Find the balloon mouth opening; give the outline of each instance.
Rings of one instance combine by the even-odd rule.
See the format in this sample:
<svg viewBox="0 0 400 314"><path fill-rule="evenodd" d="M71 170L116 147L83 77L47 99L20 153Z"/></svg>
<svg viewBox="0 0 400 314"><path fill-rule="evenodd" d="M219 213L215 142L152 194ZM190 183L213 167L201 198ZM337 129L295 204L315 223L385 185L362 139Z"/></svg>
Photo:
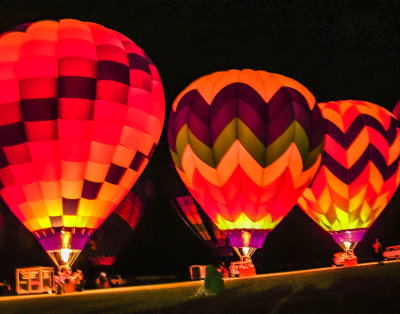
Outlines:
<svg viewBox="0 0 400 314"><path fill-rule="evenodd" d="M240 255L249 255L249 249L252 248L257 249L262 247L266 238L270 231L271 230L249 229L234 229L232 230L224 230L229 240L231 246L235 248L241 248Z"/></svg>
<svg viewBox="0 0 400 314"><path fill-rule="evenodd" d="M72 251L72 250L68 248L64 248L60 250L60 254L62 262L66 264L67 263L68 263L69 258Z"/></svg>
<svg viewBox="0 0 400 314"><path fill-rule="evenodd" d="M357 245L363 238L367 230L368 229L350 229L352 230L335 231L331 231L329 232L335 241L346 253L349 250L354 250Z"/></svg>
<svg viewBox="0 0 400 314"><path fill-rule="evenodd" d="M37 238L56 266L68 265L71 266L84 248L87 241L93 229L87 229L77 230L78 228L71 230L64 228L54 228L50 229L42 230L34 232Z"/></svg>
<svg viewBox="0 0 400 314"><path fill-rule="evenodd" d="M74 250L67 248L63 248L63 249L51 251L47 251L47 253L57 267L68 266L72 266L78 257L81 252L81 250Z"/></svg>
<svg viewBox="0 0 400 314"><path fill-rule="evenodd" d="M252 259L251 258L253 254L254 254L257 249L258 248L248 247L233 247L233 248L237 254L241 259L246 258Z"/></svg>

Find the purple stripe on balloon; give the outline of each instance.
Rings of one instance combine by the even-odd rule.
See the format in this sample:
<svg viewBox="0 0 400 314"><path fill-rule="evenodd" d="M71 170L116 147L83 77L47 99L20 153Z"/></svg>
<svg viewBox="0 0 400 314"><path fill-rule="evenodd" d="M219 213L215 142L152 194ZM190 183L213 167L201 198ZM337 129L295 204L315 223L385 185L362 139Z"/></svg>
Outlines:
<svg viewBox="0 0 400 314"><path fill-rule="evenodd" d="M93 182L85 179L84 182L82 193L82 198L88 199L91 200L96 199L99 191L102 185L102 183L100 182Z"/></svg>
<svg viewBox="0 0 400 314"><path fill-rule="evenodd" d="M361 114L355 119L354 120L351 125L348 129L345 134L346 141L346 145L344 148L346 149L351 146L353 142L357 137L364 127L369 127L374 129L380 133L385 139L386 137L386 132L381 124L373 117L369 115Z"/></svg>
<svg viewBox="0 0 400 314"><path fill-rule="evenodd" d="M367 230L368 229L353 229L353 230L333 231L329 232L335 241L336 243L351 242L360 242L364 236Z"/></svg>
<svg viewBox="0 0 400 314"><path fill-rule="evenodd" d="M238 115L240 119L256 136L262 143L266 143L267 139L267 125L265 120L262 120L262 117L258 113L254 111L250 104L242 100L238 100Z"/></svg>
<svg viewBox="0 0 400 314"><path fill-rule="evenodd" d="M204 124L209 124L210 108L210 106L204 99L197 90L193 90L193 93L191 93L192 97L190 100L189 105L192 112L200 119L201 119Z"/></svg>
<svg viewBox="0 0 400 314"><path fill-rule="evenodd" d="M25 133L24 123L22 122L18 122L14 123L0 126L0 145L3 146L9 146L21 144L27 141ZM12 136L9 135L12 134Z"/></svg>
<svg viewBox="0 0 400 314"><path fill-rule="evenodd" d="M8 166L9 164L9 163L3 150L1 146L0 147L0 169L2 169Z"/></svg>
<svg viewBox="0 0 400 314"><path fill-rule="evenodd" d="M216 105L211 107L210 129L211 135L211 139L212 143L214 143L228 124L232 122L237 115L236 111L236 107L235 100L231 98L230 100L226 99L223 103L221 97L219 97L215 103ZM237 137L237 134L234 135Z"/></svg>
<svg viewBox="0 0 400 314"><path fill-rule="evenodd" d="M106 176L105 181L106 182L113 184L119 184L121 178L124 174L126 170L126 168L119 166L115 164L111 163L110 166L110 167Z"/></svg>
<svg viewBox="0 0 400 314"><path fill-rule="evenodd" d="M96 97L96 79L87 77L69 76L60 76L58 79L58 89L60 98L73 98L94 100Z"/></svg>
<svg viewBox="0 0 400 314"><path fill-rule="evenodd" d="M154 153L157 145L155 144L157 143L153 143L153 145L151 149L150 150L150 151L147 156L147 159L150 159Z"/></svg>
<svg viewBox="0 0 400 314"><path fill-rule="evenodd" d="M196 138L209 147L212 145L209 133L209 128L208 121L204 122L192 109L192 106L195 105L192 101L190 110L188 112L187 123L190 130ZM193 97L192 99L194 100L197 98Z"/></svg>
<svg viewBox="0 0 400 314"><path fill-rule="evenodd" d="M24 121L43 121L56 120L58 117L58 103L57 98L42 98L40 99L21 99L22 111Z"/></svg>
<svg viewBox="0 0 400 314"><path fill-rule="evenodd" d="M107 60L103 60L97 62L98 68L98 75L97 80L107 80L119 82L125 84L129 86L130 84L130 74L129 67L125 64L113 61Z"/></svg>
<svg viewBox="0 0 400 314"><path fill-rule="evenodd" d="M38 238L38 240L42 246L46 251L57 251L63 248L63 239L62 241L63 236L61 228L57 228L54 233L49 233L42 237ZM89 237L89 233L83 233L77 232L70 235L70 239L69 242L70 246L69 248L73 250L83 250L87 241Z"/></svg>
<svg viewBox="0 0 400 314"><path fill-rule="evenodd" d="M364 127L369 127L374 129L386 138L386 132L381 124L373 117L369 115L362 114L357 116L352 123L346 132L344 133L332 122L330 120L324 119L325 129L325 133L329 135L332 138L345 149L348 149L357 137Z"/></svg>
<svg viewBox="0 0 400 314"><path fill-rule="evenodd" d="M140 70L149 74L150 76L151 74L151 72L149 66L149 60L148 60L144 57L134 53L129 53L128 55L129 65L130 69L139 70Z"/></svg>
<svg viewBox="0 0 400 314"><path fill-rule="evenodd" d="M245 84L241 83L237 83L237 96L240 100L241 99L252 107L258 114L263 121L268 121L269 115L268 108L267 104L263 99L258 93L258 92L251 87Z"/></svg>
<svg viewBox="0 0 400 314"><path fill-rule="evenodd" d="M265 143L264 144L265 146L269 146L271 144L280 137L281 137L284 132L292 125L294 121L294 116L293 109L289 104L284 111L283 109L278 115L277 115L272 119L269 122L267 126L267 139ZM294 134L293 132L292 140L294 140Z"/></svg>
<svg viewBox="0 0 400 314"><path fill-rule="evenodd" d="M321 164L327 167L338 179L347 184L349 184L348 175L348 169L347 169L340 164L331 156L325 151L322 156L322 162Z"/></svg>
<svg viewBox="0 0 400 314"><path fill-rule="evenodd" d="M287 111L289 108L289 110L293 116L292 121L294 117L294 115L292 105L292 101L288 88L282 87L272 96L268 103L268 120L271 121L282 114L282 111Z"/></svg>
<svg viewBox="0 0 400 314"><path fill-rule="evenodd" d="M365 168L368 162L371 161L377 168L381 174L384 179L386 177L387 167L385 160L381 153L372 145L370 143L364 152L357 161L349 170L336 161L336 159L329 154L325 152L322 157L322 164L326 166L336 177L346 184L351 184L360 174Z"/></svg>
<svg viewBox="0 0 400 314"><path fill-rule="evenodd" d="M310 151L312 151L322 143L324 138L325 131L324 124L324 120L321 114L320 110L318 106L314 106L313 110L312 111L313 131L311 134L310 139Z"/></svg>
<svg viewBox="0 0 400 314"><path fill-rule="evenodd" d="M398 122L397 120L392 117L391 118L389 129L388 127L386 138L389 145L390 146L392 145L395 140L397 136L397 132L399 127L397 122Z"/></svg>
<svg viewBox="0 0 400 314"><path fill-rule="evenodd" d="M55 216L49 216L52 227L58 228L56 227L61 227L63 226L62 217L63 216L59 216L53 217Z"/></svg>
<svg viewBox="0 0 400 314"><path fill-rule="evenodd" d="M373 159L373 155L371 151L371 145L369 145L362 155L359 158L353 165L350 169L348 169L347 181L342 181L347 184L351 184L354 180L358 178L361 173L365 168L367 165L369 161L374 161Z"/></svg>
<svg viewBox="0 0 400 314"><path fill-rule="evenodd" d="M210 110L210 116L211 138L213 144L225 128L237 115L237 103L238 83L234 83L236 84L231 84L225 87L217 94L212 102Z"/></svg>
<svg viewBox="0 0 400 314"><path fill-rule="evenodd" d="M377 168L382 175L383 178L385 178L385 174L387 170L387 164L385 159L379 150L374 146L370 144L369 143L368 149L369 147L370 151L371 160L373 163ZM366 152L363 154L366 154L367 150Z"/></svg>
<svg viewBox="0 0 400 314"><path fill-rule="evenodd" d="M387 167L384 178L386 180L388 179L397 172L399 165L400 159L400 155L391 165Z"/></svg>
<svg viewBox="0 0 400 314"><path fill-rule="evenodd" d="M303 128L309 139L314 131L315 125L313 120L313 116L310 112L311 110L309 105L307 101L301 93L295 89L286 87L286 89L291 98L291 100L294 110L295 119ZM317 107L314 102L314 107Z"/></svg>
<svg viewBox="0 0 400 314"><path fill-rule="evenodd" d="M224 231L226 234L232 247L242 248L243 247L262 248L264 242L266 238L270 231L271 230L259 229L235 229L233 230L228 230Z"/></svg>
<svg viewBox="0 0 400 314"><path fill-rule="evenodd" d="M171 149L175 152L175 138L181 128L189 121L189 127L192 133L207 146L211 147L229 123L237 116L260 140L266 147L281 136L294 121L298 121L310 138L316 133L315 128L321 129L321 117L316 117L321 111L316 110L311 114L307 101L299 92L291 88L285 87L280 88L267 104L252 87L242 83L233 83L223 88L215 97L209 106L197 90L190 91L180 99L176 112L171 114L169 128L174 128L169 134L169 141ZM314 135L314 148L319 145L322 139L322 135ZM187 107L191 107L191 111L187 111ZM211 139L207 136L211 131ZM312 122L318 122L317 126Z"/></svg>
<svg viewBox="0 0 400 314"><path fill-rule="evenodd" d="M314 128L311 111L307 108L301 107L298 103L294 102L293 104L294 116L297 123L301 125L308 137L314 132Z"/></svg>
<svg viewBox="0 0 400 314"><path fill-rule="evenodd" d="M190 104L192 100L192 98L200 96L197 91L198 90L192 90L183 96L180 100L177 106L176 111L171 113L174 117L173 124L170 126L174 128L174 135L178 135L179 131L187 124L187 121L188 113L190 109Z"/></svg>
<svg viewBox="0 0 400 314"><path fill-rule="evenodd" d="M139 151L137 151L129 167L131 169L135 171L138 171L141 165L142 165L146 158L146 155L145 155Z"/></svg>
<svg viewBox="0 0 400 314"><path fill-rule="evenodd" d="M63 215L77 215L77 211L80 199L72 199L64 198L63 196L62 201L63 211Z"/></svg>
<svg viewBox="0 0 400 314"><path fill-rule="evenodd" d="M346 140L345 135L334 123L329 120L324 118L324 124L325 134L329 135L332 139L333 139L340 145L345 148L346 148Z"/></svg>

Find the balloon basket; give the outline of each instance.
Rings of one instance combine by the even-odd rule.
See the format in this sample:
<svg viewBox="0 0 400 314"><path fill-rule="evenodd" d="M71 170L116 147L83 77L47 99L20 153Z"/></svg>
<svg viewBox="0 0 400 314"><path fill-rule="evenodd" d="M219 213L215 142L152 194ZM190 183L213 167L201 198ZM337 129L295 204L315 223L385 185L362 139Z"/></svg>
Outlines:
<svg viewBox="0 0 400 314"><path fill-rule="evenodd" d="M231 264L229 268L230 276L233 277L240 277L242 278L247 277L251 277L256 275L256 272L255 267L250 257L248 256L242 256L244 255L240 256L240 260L235 262L231 262Z"/></svg>

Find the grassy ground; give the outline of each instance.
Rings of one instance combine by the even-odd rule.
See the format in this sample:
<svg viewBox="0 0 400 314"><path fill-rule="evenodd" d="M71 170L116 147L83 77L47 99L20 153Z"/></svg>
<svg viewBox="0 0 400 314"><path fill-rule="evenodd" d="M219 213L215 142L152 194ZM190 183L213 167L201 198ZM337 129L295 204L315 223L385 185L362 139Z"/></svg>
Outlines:
<svg viewBox="0 0 400 314"><path fill-rule="evenodd" d="M353 267L295 272L265 275L250 278L225 280L227 291L224 296L193 297L203 282L189 282L170 284L87 291L82 294L75 294L59 296L53 295L6 297L0 298L0 313L129 313L134 312L157 313L310 313L400 313L400 262L391 262L381 266L375 264Z"/></svg>

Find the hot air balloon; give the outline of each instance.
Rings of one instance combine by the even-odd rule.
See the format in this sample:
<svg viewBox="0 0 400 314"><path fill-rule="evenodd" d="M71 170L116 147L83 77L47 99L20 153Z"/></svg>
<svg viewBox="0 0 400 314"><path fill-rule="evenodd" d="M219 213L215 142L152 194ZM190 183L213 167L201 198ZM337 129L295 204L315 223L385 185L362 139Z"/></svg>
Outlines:
<svg viewBox="0 0 400 314"><path fill-rule="evenodd" d="M88 254L90 260L94 266L112 266L116 261L120 251L128 241L133 231L136 227L142 215L144 207L144 202L131 190L107 219L94 233L88 241L87 247L89 247Z"/></svg>
<svg viewBox="0 0 400 314"><path fill-rule="evenodd" d="M186 224L195 234L199 238L205 242L210 247L211 247L215 254L219 256L227 256L231 255L232 249L230 248L228 240L225 233L221 230L212 222L201 208L201 207L197 205L192 196L189 195L177 196L173 202L173 206L181 218Z"/></svg>
<svg viewBox="0 0 400 314"><path fill-rule="evenodd" d="M158 142L162 130L165 112L163 88L157 69L147 55L129 39L120 33L97 24L70 19L57 21L41 21L20 26L2 35L0 41L0 194L16 216L35 236L56 264L67 262L71 264L85 245L88 238L102 223L131 188L147 164Z"/></svg>
<svg viewBox="0 0 400 314"><path fill-rule="evenodd" d="M390 112L380 106L364 101L357 101L349 100L318 104L324 117L325 133L325 145L321 165L311 185L298 200L298 204L314 221L331 234L333 238L344 250L353 249L388 203L398 187L400 178L399 171L400 131L398 122Z"/></svg>
<svg viewBox="0 0 400 314"><path fill-rule="evenodd" d="M167 178L166 187L172 206L176 211L182 220L197 237L208 245L216 256L228 256L232 255L232 251L225 233L214 224L203 210L196 202L187 190L183 184L174 168L172 161L168 168L168 172L165 178Z"/></svg>
<svg viewBox="0 0 400 314"><path fill-rule="evenodd" d="M295 204L298 198L311 181L319 166L323 147L322 117L312 94L302 84L282 75L247 69L213 73L200 78L192 83L180 93L173 103L168 128L168 140L171 154L178 173L189 191L215 224L227 234L230 242L240 256L250 257L256 248L261 248L267 235L286 215Z"/></svg>

